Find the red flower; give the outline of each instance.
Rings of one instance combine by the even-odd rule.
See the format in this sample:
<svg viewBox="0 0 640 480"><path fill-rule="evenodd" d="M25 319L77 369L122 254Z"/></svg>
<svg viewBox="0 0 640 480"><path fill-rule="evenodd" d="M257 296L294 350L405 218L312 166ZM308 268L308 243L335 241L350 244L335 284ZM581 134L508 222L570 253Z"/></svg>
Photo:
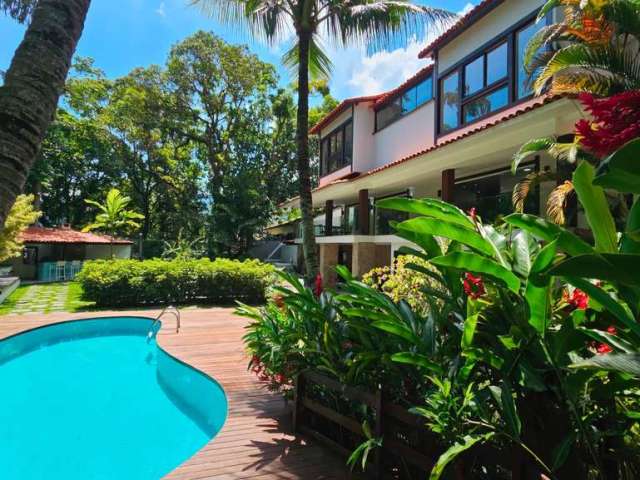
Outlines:
<svg viewBox="0 0 640 480"><path fill-rule="evenodd" d="M603 343L599 343L596 348L598 355L604 355L609 353L613 351L613 349L608 345Z"/></svg>
<svg viewBox="0 0 640 480"><path fill-rule="evenodd" d="M589 298L587 294L580 290L576 288L573 292L572 296L569 303L576 309L585 310L587 309L588 305Z"/></svg>
<svg viewBox="0 0 640 480"><path fill-rule="evenodd" d="M610 326L607 328L607 332L612 335L617 335L617 331L616 327L612 326Z"/></svg>
<svg viewBox="0 0 640 480"><path fill-rule="evenodd" d="M315 287L314 291L315 295L319 297L321 294L323 290L323 282L322 277L320 273L318 273L315 279Z"/></svg>
<svg viewBox="0 0 640 480"><path fill-rule="evenodd" d="M471 218L474 223L477 221L477 209L474 207L472 207L468 212L468 214Z"/></svg>
<svg viewBox="0 0 640 480"><path fill-rule="evenodd" d="M274 377L274 381L278 384L282 385L286 383L287 381L287 380L286 376L281 373L277 373Z"/></svg>
<svg viewBox="0 0 640 480"><path fill-rule="evenodd" d="M576 133L580 138L581 145L595 155L602 158L609 155L633 139L640 136L640 90L628 91L605 98L597 98L590 94L584 93L579 96L580 101L593 118L593 121L584 119L576 122Z"/></svg>
<svg viewBox="0 0 640 480"><path fill-rule="evenodd" d="M482 277L478 276L477 277L467 271L463 283L465 294L469 297L473 299L477 299L484 295L486 292L484 284Z"/></svg>

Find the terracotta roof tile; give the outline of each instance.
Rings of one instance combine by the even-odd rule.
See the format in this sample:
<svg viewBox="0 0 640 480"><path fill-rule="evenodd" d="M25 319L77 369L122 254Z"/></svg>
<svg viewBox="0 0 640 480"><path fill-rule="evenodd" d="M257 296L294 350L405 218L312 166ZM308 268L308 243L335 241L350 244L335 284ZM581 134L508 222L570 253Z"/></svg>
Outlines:
<svg viewBox="0 0 640 480"><path fill-rule="evenodd" d="M424 58L429 56L437 49L443 46L458 35L462 31L483 17L494 8L506 0L483 0L461 17L441 35L438 37L419 53L419 58Z"/></svg>
<svg viewBox="0 0 640 480"><path fill-rule="evenodd" d="M63 244L108 244L129 245L134 243L128 240L117 238L113 238L107 235L101 235L89 232L82 232L65 227L57 228L50 228L35 226L31 226L24 231L20 237L23 242L28 243Z"/></svg>

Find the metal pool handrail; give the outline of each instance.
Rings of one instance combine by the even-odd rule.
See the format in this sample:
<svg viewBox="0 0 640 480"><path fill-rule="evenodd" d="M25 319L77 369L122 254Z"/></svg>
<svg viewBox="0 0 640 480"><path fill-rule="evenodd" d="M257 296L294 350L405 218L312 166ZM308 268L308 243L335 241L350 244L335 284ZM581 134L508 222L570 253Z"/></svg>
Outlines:
<svg viewBox="0 0 640 480"><path fill-rule="evenodd" d="M165 307L155 319L151 326L152 331L162 317L166 314L172 314L176 319L177 324L176 325L176 333L180 333L179 332L181 325L181 317L179 309L174 306L170 305Z"/></svg>

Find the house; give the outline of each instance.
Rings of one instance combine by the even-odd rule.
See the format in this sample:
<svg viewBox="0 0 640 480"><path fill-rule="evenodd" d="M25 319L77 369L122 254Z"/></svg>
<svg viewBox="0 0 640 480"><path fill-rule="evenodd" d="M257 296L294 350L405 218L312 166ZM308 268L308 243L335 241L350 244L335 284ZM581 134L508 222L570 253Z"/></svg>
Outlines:
<svg viewBox="0 0 640 480"><path fill-rule="evenodd" d="M76 231L67 226L52 228L37 226L31 226L24 231L20 237L24 244L23 255L13 260L12 265L13 274L17 276L24 281L60 281L73 279L80 270L85 260L115 258L130 258L133 244L131 241L93 233Z"/></svg>
<svg viewBox="0 0 640 480"><path fill-rule="evenodd" d="M322 276L335 280L334 266L338 264L348 265L357 277L374 267L391 264L398 248L407 243L393 234L390 222L407 218L404 214L377 209L374 201L391 196L432 197L451 202L466 210L474 206L485 221L512 211L511 198L514 186L529 173L542 170L569 176L570 168L546 155L534 157L519 168L515 175L510 172L511 159L516 151L528 140L540 137L571 135L575 121L584 115L576 100L567 97L533 96L524 66L524 52L528 42L541 26L552 21L559 11L551 12L546 20L539 23L534 21L545 0L483 0L422 51L419 57L431 62L397 88L379 95L346 99L311 130L321 140L320 181L313 193L313 205L325 212L315 220ZM539 213L555 183L542 183L527 203L527 212ZM284 206L297 206L295 198Z"/></svg>

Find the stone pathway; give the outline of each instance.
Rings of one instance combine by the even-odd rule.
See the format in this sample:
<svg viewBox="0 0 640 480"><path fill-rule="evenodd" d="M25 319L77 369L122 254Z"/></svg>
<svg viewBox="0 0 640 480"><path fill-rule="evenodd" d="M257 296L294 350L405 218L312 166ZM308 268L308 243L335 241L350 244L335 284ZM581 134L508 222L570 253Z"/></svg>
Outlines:
<svg viewBox="0 0 640 480"><path fill-rule="evenodd" d="M47 313L51 312L64 311L69 288L67 282L61 284L39 285L33 285L29 286L27 292L17 301L12 313L20 315L30 313Z"/></svg>

